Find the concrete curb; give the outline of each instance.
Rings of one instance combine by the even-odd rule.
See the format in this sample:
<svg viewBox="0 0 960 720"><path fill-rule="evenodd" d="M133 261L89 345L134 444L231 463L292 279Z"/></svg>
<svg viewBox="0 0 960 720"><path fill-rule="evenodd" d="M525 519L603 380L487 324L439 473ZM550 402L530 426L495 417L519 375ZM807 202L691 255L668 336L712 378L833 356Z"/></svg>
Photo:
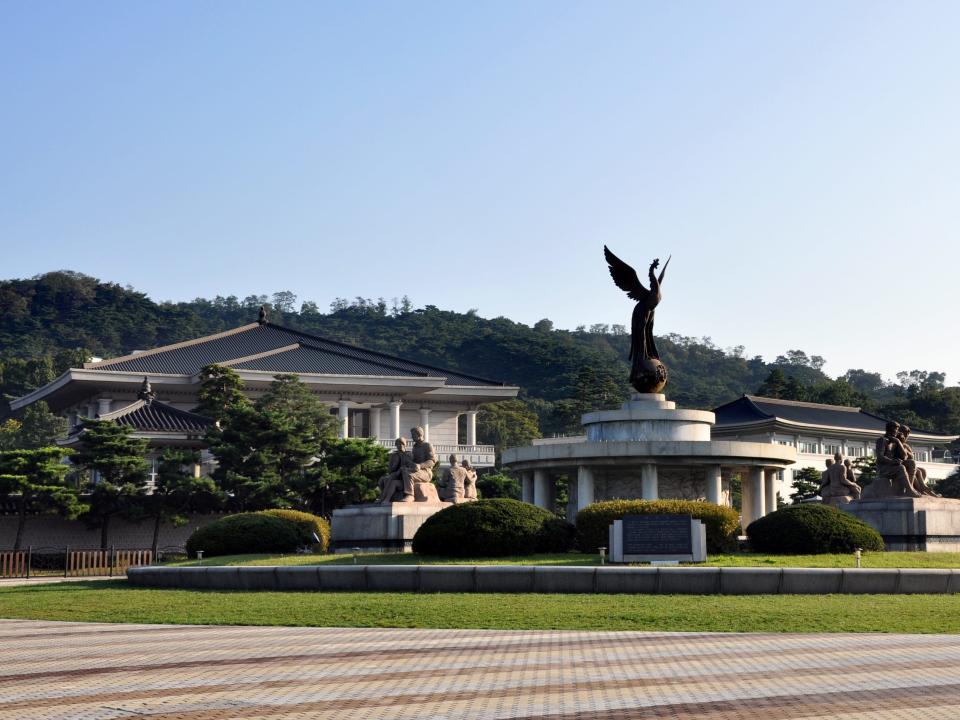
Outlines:
<svg viewBox="0 0 960 720"><path fill-rule="evenodd" d="M960 592L960 569L901 569L654 567L484 566L344 565L338 566L161 567L155 566L131 568L126 573L131 584L142 587L223 590L386 592L414 592L551 593L747 595L760 594L934 594Z"/></svg>

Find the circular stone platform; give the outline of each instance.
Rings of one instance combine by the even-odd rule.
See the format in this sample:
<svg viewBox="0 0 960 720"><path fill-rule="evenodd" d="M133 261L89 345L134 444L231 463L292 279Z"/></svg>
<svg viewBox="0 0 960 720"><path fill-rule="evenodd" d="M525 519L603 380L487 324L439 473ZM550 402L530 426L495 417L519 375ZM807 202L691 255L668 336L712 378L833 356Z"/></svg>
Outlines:
<svg viewBox="0 0 960 720"><path fill-rule="evenodd" d="M537 440L530 446L508 449L503 452L503 463L521 474L524 500L551 509L555 501L556 478L564 474L569 480L567 517L572 519L578 510L595 501L620 498L656 499L661 498L701 499L720 504L730 505L729 481L735 473L741 475L743 498L743 526L776 508L775 477L782 469L796 462L796 448L772 443L711 440L710 432L716 418L712 412L678 409L661 394L636 394L619 409L585 414L582 418L585 434L581 437Z"/></svg>

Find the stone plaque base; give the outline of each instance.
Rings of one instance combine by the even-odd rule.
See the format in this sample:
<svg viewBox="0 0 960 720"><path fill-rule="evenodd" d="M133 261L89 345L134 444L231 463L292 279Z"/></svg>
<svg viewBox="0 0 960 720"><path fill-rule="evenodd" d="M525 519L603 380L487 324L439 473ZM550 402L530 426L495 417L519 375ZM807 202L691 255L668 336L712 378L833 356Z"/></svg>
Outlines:
<svg viewBox="0 0 960 720"><path fill-rule="evenodd" d="M941 498L922 497L918 498L899 498L858 500L838 507L873 526L883 537L887 550L900 551L960 552L960 500Z"/></svg>
<svg viewBox="0 0 960 720"><path fill-rule="evenodd" d="M693 518L689 521L690 543L691 553L679 553L663 552L647 554L630 553L624 538L624 520L615 520L609 527L608 551L610 563L630 563L664 561L693 562L705 562L707 558L705 525L699 520Z"/></svg>
<svg viewBox="0 0 960 720"><path fill-rule="evenodd" d="M331 521L331 547L334 553L348 553L359 547L361 552L411 552L412 539L418 529L430 516L452 504L444 502L397 502L386 505L355 505L335 510Z"/></svg>

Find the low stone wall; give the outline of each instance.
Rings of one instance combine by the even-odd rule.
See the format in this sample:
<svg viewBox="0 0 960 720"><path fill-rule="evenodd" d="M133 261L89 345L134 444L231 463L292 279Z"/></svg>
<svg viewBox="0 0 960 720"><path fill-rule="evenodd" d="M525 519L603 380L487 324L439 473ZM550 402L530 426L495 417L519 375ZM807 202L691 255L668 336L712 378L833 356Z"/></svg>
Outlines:
<svg viewBox="0 0 960 720"><path fill-rule="evenodd" d="M932 594L960 592L960 570L940 569L861 569L665 567L557 567L553 566L331 565L326 566L160 567L131 568L127 574L131 584L151 587L226 590L398 592L561 593L708 594L740 595L776 594Z"/></svg>
<svg viewBox="0 0 960 720"><path fill-rule="evenodd" d="M62 548L66 546L76 549L95 549L100 547L100 530L89 528L80 520L69 521L55 515L36 515L27 517L22 544L23 550L31 546L35 548L48 547ZM136 523L115 517L110 523L109 544L118 548L149 548L152 543L154 526L152 520ZM199 527L223 516L214 514L189 516L186 525L177 527L167 524L161 526L159 547L183 547L191 534ZM11 549L15 540L18 517L5 515L0 517L0 550Z"/></svg>

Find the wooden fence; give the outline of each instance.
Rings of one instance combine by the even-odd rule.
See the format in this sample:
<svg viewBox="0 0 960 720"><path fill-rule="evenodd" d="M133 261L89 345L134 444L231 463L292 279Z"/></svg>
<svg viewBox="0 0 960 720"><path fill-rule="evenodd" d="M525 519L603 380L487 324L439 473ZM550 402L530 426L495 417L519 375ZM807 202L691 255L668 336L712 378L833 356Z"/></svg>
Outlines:
<svg viewBox="0 0 960 720"><path fill-rule="evenodd" d="M121 575L130 567L149 565L153 560L152 550L145 549L72 550L67 547L61 549L45 548L36 551L32 548L20 551L0 551L0 579L11 578L27 578L39 576L90 577Z"/></svg>

